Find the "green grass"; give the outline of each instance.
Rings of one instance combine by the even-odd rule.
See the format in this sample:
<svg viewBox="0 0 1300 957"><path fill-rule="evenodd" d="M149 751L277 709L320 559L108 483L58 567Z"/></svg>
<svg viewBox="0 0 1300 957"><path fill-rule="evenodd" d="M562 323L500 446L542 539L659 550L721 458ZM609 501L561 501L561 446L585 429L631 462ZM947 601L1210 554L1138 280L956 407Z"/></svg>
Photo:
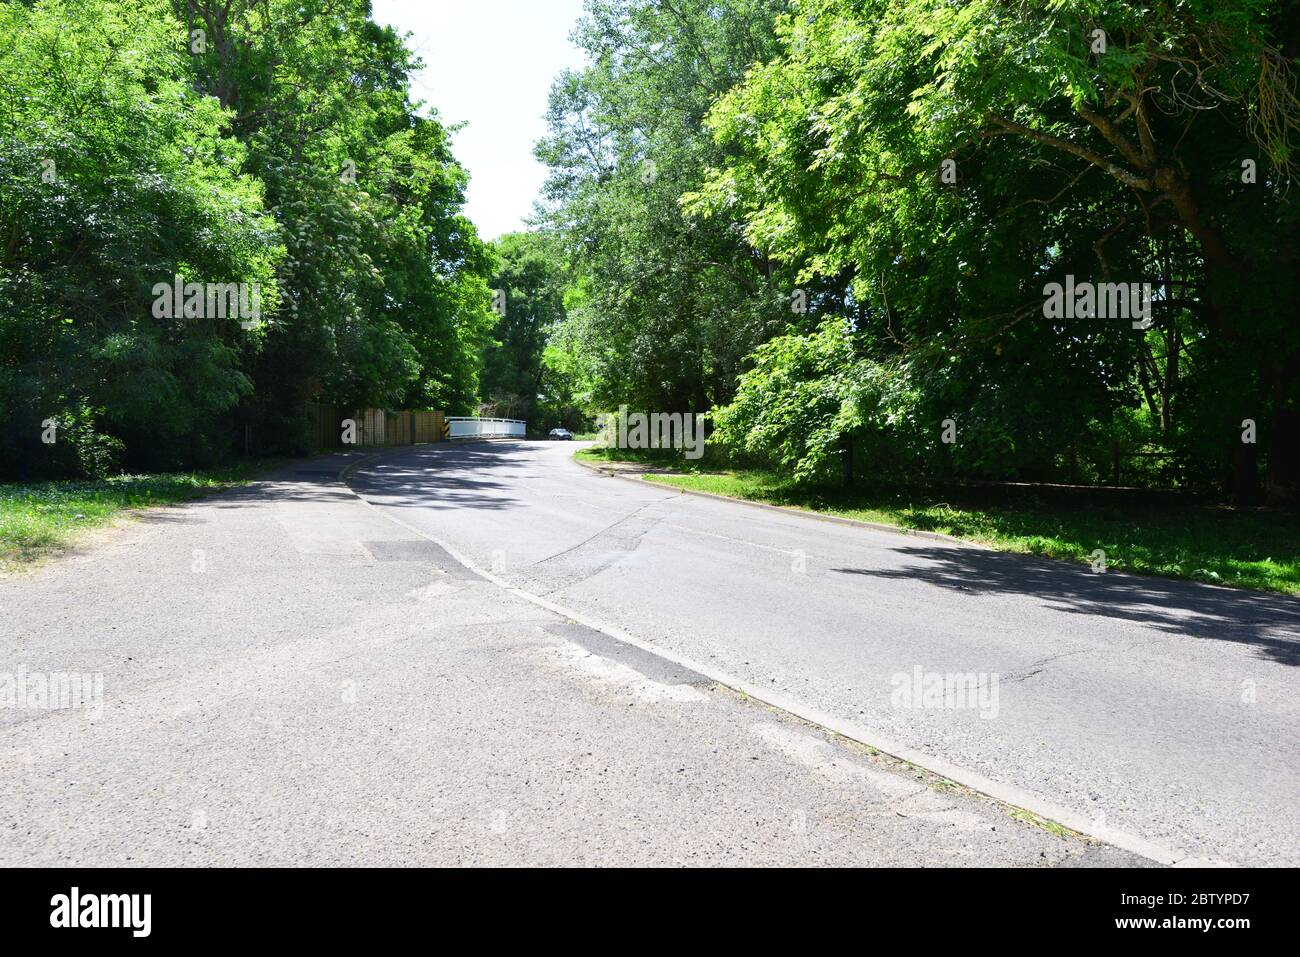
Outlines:
<svg viewBox="0 0 1300 957"><path fill-rule="evenodd" d="M954 492L915 487L810 488L794 484L787 475L757 470L708 470L698 467L680 474L648 475L647 480L676 487L787 506L905 528L937 532L985 544L1000 550L1085 562L1099 549L1105 552L1106 568L1300 595L1300 512L1271 509L1247 509L1187 503L1129 505L1033 503L1010 506L971 505L952 501ZM663 457L595 448L578 456L590 460L634 460L667 464Z"/></svg>
<svg viewBox="0 0 1300 957"><path fill-rule="evenodd" d="M169 504L195 499L215 490L244 482L252 475L269 467L267 462L249 462L223 469L184 473L126 475L99 481L56 481L25 484L0 484L0 569L7 570L54 554L68 547L82 531L107 524L126 510Z"/></svg>
<svg viewBox="0 0 1300 957"><path fill-rule="evenodd" d="M686 460L667 450L647 450L617 449L600 446L596 446L588 449L578 450L574 457L595 462L632 462L644 464L659 465L677 470L699 471L704 467L703 462ZM592 435L591 440L599 439L599 433Z"/></svg>

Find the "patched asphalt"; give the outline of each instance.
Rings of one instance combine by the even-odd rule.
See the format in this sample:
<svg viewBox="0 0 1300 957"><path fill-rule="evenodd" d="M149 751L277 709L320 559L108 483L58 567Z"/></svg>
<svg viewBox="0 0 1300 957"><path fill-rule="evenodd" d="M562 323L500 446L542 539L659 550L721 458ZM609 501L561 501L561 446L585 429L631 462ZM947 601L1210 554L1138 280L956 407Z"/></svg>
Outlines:
<svg viewBox="0 0 1300 957"><path fill-rule="evenodd" d="M0 707L0 865L378 865L513 864L962 865L1085 866L1146 862L1112 848L1053 833L1017 819L1001 805L941 782L713 684L704 676L540 608L470 571L434 543L388 520L331 477L347 458L307 462L270 479L182 506L153 510L72 555L0 582L0 673L103 675L102 712ZM538 497L491 474L457 480L473 512L509 514L511 497ZM460 511L413 472L402 515ZM570 472L540 495L549 508L574 508L559 492L584 493L585 476ZM545 528L519 527L495 547L506 555ZM620 539L604 567L613 568L639 550ZM548 461L533 465L545 478L555 465Z"/></svg>
<svg viewBox="0 0 1300 957"><path fill-rule="evenodd" d="M1278 865L1300 864L1300 601L1282 596L1120 573L812 519L605 476L572 462L573 443L503 442L398 450L355 471L351 485L383 512L433 537L510 585L660 650L824 715L870 729L885 739L1065 809L1099 833L1124 832L1173 850L1178 861ZM923 682L966 675L997 684L997 703L949 695L936 704L901 696L919 670Z"/></svg>

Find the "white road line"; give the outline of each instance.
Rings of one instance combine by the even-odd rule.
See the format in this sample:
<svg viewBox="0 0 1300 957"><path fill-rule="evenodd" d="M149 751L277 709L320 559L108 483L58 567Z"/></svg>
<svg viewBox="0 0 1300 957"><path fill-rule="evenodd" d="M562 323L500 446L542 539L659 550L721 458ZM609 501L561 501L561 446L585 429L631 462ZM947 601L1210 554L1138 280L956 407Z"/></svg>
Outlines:
<svg viewBox="0 0 1300 957"><path fill-rule="evenodd" d="M715 682L787 712L813 724L856 741L1014 807L1021 808L1077 832L1162 864L1174 866L1202 866L1231 863L1192 858L1187 851L1169 847L1135 834L1098 825L1091 815L1050 801L1012 785L990 779L983 774L911 748L859 724L824 713L774 688L762 687L643 640L602 621L516 587L477 564L449 544L390 514L352 489L347 480L349 474L370 461L364 460L350 464L339 472L338 478L362 503L395 524L439 546L463 566L515 596L706 677Z"/></svg>

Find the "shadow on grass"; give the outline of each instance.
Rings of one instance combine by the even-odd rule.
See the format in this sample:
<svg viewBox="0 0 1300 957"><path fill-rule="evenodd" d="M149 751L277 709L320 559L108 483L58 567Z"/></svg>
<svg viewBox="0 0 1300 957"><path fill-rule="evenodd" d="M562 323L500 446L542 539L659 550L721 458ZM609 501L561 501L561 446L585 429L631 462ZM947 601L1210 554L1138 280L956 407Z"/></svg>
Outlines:
<svg viewBox="0 0 1300 957"><path fill-rule="evenodd" d="M1031 489L948 488L858 485L851 488L797 485L787 474L754 471L722 472L702 471L668 479L667 484L967 538L1009 551L1075 561L1092 561L1100 550L1111 569L1300 594L1300 514L1293 510L1227 508L1166 497L1160 501L1107 501L1104 490L1081 490L1073 499L1054 489L1055 500L1044 501ZM1004 504L989 504L989 498L1003 497Z"/></svg>
<svg viewBox="0 0 1300 957"><path fill-rule="evenodd" d="M101 480L52 481L0 484L0 566L20 565L57 554L68 546L79 531L103 525L128 510L180 504L226 489L270 467L276 460L251 460L220 469L200 472L118 476ZM141 515L142 520L155 523L185 522L184 516L156 510Z"/></svg>

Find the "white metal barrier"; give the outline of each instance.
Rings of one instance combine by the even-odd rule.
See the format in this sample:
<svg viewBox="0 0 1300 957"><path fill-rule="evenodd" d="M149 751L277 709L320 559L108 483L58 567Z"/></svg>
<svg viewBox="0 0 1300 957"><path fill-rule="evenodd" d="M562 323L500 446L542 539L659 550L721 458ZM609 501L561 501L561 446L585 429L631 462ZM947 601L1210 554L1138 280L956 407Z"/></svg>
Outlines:
<svg viewBox="0 0 1300 957"><path fill-rule="evenodd" d="M446 418L449 428L449 439L464 438L513 437L523 438L525 434L526 422L522 420L495 418L450 417Z"/></svg>

